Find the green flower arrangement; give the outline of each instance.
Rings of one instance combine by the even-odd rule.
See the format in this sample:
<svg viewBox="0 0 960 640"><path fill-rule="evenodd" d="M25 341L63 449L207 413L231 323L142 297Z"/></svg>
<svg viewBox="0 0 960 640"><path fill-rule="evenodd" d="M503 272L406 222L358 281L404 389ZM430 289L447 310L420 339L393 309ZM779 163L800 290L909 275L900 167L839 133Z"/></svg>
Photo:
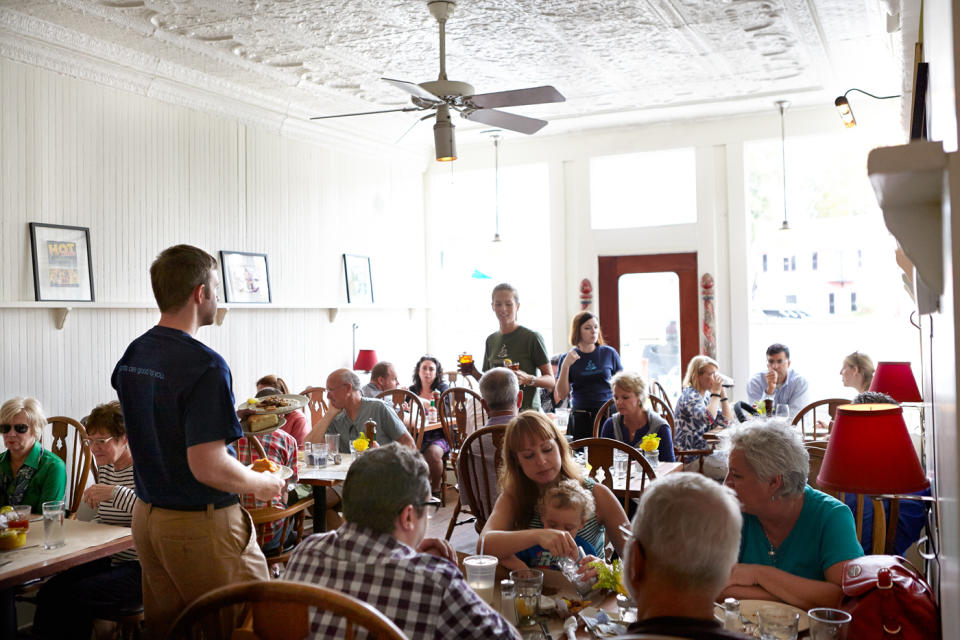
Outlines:
<svg viewBox="0 0 960 640"><path fill-rule="evenodd" d="M610 565L601 560L597 560L590 563L590 566L596 568L598 572L595 588L604 590L615 591L625 596L630 597L621 581L623 565L621 559L617 559Z"/></svg>

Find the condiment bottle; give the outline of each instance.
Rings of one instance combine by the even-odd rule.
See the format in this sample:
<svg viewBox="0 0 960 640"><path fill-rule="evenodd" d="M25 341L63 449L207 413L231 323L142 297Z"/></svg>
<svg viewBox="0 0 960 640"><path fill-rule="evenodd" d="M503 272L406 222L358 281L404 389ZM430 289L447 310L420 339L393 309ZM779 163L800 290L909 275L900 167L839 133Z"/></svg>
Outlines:
<svg viewBox="0 0 960 640"><path fill-rule="evenodd" d="M743 626L741 620L740 609L741 611L740 602L736 599L731 597L725 599L723 603L724 609L724 629L739 632L743 632Z"/></svg>
<svg viewBox="0 0 960 640"><path fill-rule="evenodd" d="M438 418L436 404L435 400L431 400L430 403L428 413L428 422L436 422Z"/></svg>
<svg viewBox="0 0 960 640"><path fill-rule="evenodd" d="M376 422L372 420L365 421L364 432L368 440L372 442L376 440Z"/></svg>
<svg viewBox="0 0 960 640"><path fill-rule="evenodd" d="M515 604L515 582L509 579L505 579L500 581L501 593L501 613L504 618L513 625L517 624Z"/></svg>

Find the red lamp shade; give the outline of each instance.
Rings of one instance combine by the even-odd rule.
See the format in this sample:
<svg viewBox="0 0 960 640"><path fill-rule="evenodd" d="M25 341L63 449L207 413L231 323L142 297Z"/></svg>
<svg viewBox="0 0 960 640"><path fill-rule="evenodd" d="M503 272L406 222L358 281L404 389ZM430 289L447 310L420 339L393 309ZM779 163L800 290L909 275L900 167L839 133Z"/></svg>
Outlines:
<svg viewBox="0 0 960 640"><path fill-rule="evenodd" d="M374 350L361 349L358 352L353 368L355 370L367 372L371 371L372 369L378 361L377 355Z"/></svg>
<svg viewBox="0 0 960 640"><path fill-rule="evenodd" d="M820 486L830 490L866 494L903 493L915 492L927 488L930 484L923 471L902 417L902 408L889 404L851 404L838 407L825 454L817 480Z"/></svg>
<svg viewBox="0 0 960 640"><path fill-rule="evenodd" d="M921 402L922 398L909 362L878 362L869 390L888 394L899 403L908 402Z"/></svg>

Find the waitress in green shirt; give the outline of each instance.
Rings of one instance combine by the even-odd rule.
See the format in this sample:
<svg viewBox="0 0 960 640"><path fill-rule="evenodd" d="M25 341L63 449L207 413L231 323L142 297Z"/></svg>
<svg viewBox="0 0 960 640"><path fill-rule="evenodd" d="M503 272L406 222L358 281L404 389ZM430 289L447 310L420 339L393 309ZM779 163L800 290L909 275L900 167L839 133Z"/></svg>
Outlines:
<svg viewBox="0 0 960 640"><path fill-rule="evenodd" d="M58 456L43 448L40 442L43 426L47 423L40 404L36 399L16 397L5 402L0 409L0 430L6 450L0 456L0 505L30 505L33 513L41 513L43 501L63 500L66 484L65 464Z"/></svg>
<svg viewBox="0 0 960 640"><path fill-rule="evenodd" d="M518 292L511 284L501 283L493 289L491 306L500 324L499 330L486 338L484 357L482 363L483 371L498 367L512 368L511 364L518 367L515 371L523 393L523 399L520 410L541 410L539 389L553 390L555 383L543 337L537 332L517 324L517 312L520 306ZM461 373L479 379L481 374L472 363L459 365Z"/></svg>

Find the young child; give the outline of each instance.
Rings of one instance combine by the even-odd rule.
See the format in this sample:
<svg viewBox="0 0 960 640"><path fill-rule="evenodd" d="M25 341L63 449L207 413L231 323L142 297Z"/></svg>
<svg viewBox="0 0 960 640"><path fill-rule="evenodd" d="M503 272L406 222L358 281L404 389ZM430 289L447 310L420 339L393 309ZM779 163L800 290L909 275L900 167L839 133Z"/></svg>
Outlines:
<svg viewBox="0 0 960 640"><path fill-rule="evenodd" d="M578 480L568 479L545 491L538 502L537 511L545 528L565 531L573 537L576 544L581 547L586 556L598 556L592 544L578 534L596 510L593 495L585 489ZM526 566L533 568L546 568L559 569L556 558L548 551L538 544L515 554Z"/></svg>

